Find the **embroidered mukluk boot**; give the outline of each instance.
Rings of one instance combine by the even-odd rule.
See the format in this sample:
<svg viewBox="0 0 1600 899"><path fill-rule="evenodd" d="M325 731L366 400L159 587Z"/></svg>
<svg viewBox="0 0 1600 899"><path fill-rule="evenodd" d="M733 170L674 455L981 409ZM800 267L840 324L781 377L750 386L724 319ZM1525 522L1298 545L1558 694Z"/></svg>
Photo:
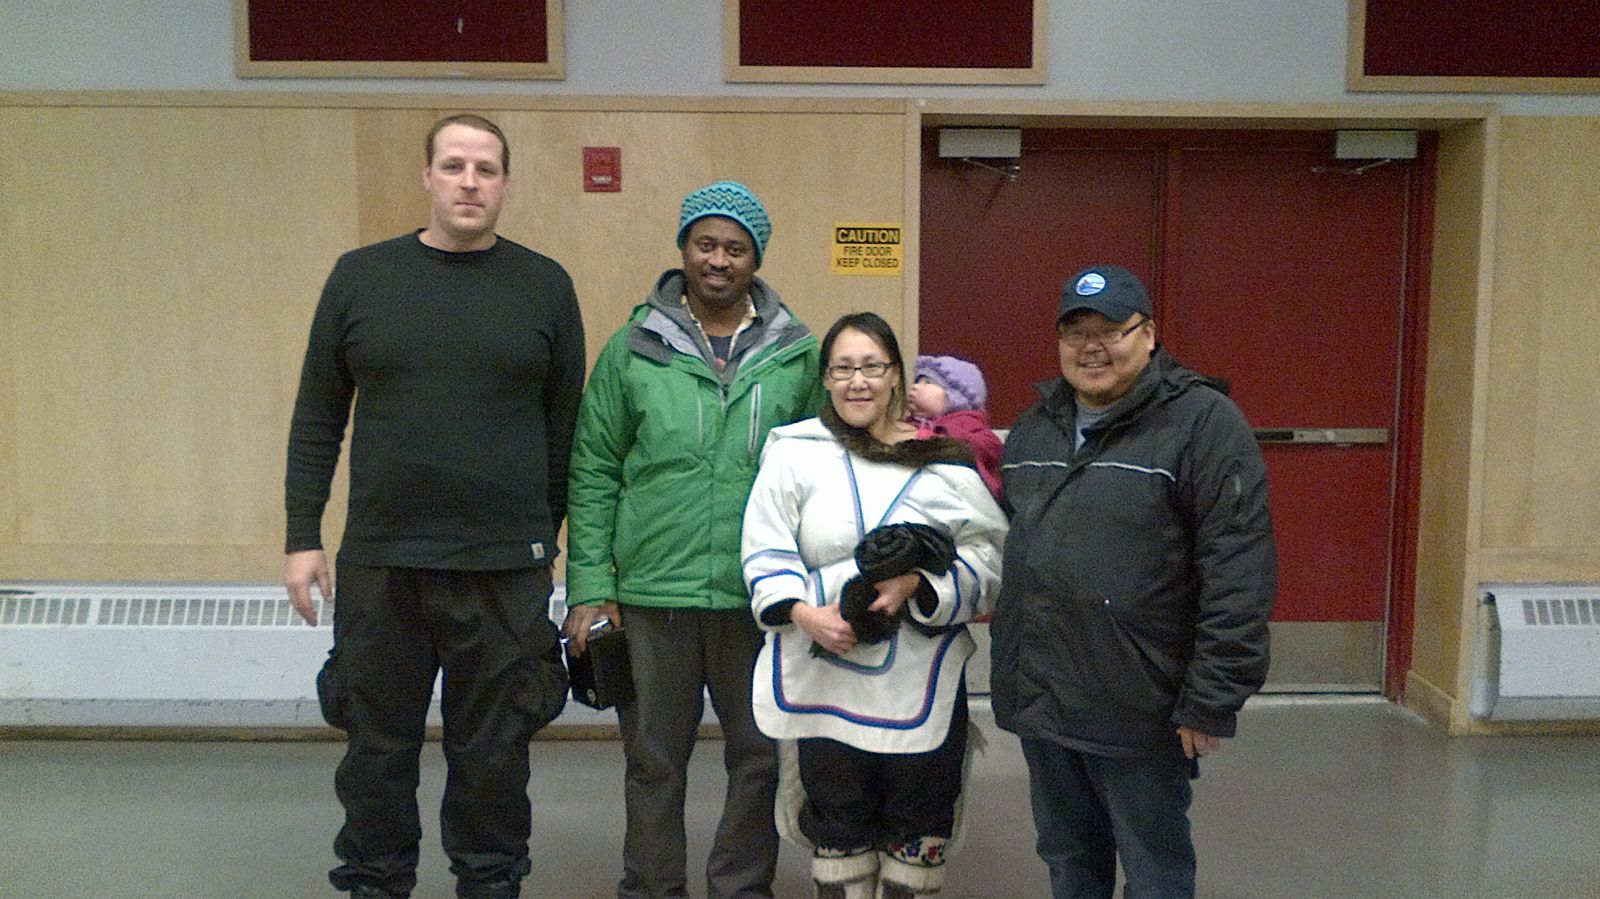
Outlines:
<svg viewBox="0 0 1600 899"><path fill-rule="evenodd" d="M879 856L868 847L852 850L839 850L817 847L812 861L812 875L817 899L873 899L879 867Z"/></svg>
<svg viewBox="0 0 1600 899"><path fill-rule="evenodd" d="M891 844L887 852L879 853L879 875L876 899L910 899L937 895L942 888L945 876L944 865L945 837L925 836L916 840Z"/></svg>

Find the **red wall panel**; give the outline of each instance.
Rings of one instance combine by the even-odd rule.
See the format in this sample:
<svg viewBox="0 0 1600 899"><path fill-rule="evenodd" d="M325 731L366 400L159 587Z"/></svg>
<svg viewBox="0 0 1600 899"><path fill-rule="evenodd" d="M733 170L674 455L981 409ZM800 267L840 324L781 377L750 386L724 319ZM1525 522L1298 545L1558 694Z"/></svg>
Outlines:
<svg viewBox="0 0 1600 899"><path fill-rule="evenodd" d="M513 4L484 0L324 0L312 4L292 0L248 0L250 59L258 62L297 61L496 62L543 63L548 61L546 4L537 0Z"/></svg>
<svg viewBox="0 0 1600 899"><path fill-rule="evenodd" d="M1363 72L1366 76L1600 77L1600 17L1592 0L1365 0Z"/></svg>
<svg viewBox="0 0 1600 899"><path fill-rule="evenodd" d="M1034 0L921 0L912 4L901 0L739 0L739 63L748 66L888 67L893 68L1029 68L1032 64Z"/></svg>

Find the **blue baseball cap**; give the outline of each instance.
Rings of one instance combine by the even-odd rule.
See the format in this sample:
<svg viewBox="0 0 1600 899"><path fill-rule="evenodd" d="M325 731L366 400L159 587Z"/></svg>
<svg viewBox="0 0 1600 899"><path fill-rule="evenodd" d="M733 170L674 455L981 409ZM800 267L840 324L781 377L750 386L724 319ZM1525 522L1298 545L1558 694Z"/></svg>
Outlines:
<svg viewBox="0 0 1600 899"><path fill-rule="evenodd" d="M1127 269L1111 265L1100 265L1085 269L1072 276L1063 286L1058 321L1079 310L1095 311L1112 321L1124 322L1138 314L1153 318L1152 307L1143 283Z"/></svg>

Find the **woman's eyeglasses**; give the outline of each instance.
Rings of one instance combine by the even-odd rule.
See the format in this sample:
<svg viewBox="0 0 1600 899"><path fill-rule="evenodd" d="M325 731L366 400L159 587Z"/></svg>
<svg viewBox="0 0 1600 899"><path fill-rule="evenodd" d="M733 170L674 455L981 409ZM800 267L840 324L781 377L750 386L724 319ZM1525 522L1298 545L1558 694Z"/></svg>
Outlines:
<svg viewBox="0 0 1600 899"><path fill-rule="evenodd" d="M891 367L891 363L881 362L871 362L856 366L842 364L830 365L825 370L826 377L832 381L847 381L854 377L855 373L859 372L866 378L870 380L880 379L886 375Z"/></svg>

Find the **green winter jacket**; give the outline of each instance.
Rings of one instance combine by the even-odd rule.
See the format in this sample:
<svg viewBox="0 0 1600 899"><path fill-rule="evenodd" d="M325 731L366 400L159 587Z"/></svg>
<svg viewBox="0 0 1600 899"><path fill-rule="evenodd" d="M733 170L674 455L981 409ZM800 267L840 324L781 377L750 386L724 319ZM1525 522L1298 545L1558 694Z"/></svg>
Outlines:
<svg viewBox="0 0 1600 899"><path fill-rule="evenodd" d="M649 298L608 341L597 360L581 404L570 467L568 521L567 603L578 606L614 599L624 604L667 608L749 609L739 558L742 517L768 430L818 413L825 396L819 373L819 341L758 277L751 285L758 320L739 335L726 370L720 375L707 360L710 349L680 301L684 284L681 270L665 272Z"/></svg>

